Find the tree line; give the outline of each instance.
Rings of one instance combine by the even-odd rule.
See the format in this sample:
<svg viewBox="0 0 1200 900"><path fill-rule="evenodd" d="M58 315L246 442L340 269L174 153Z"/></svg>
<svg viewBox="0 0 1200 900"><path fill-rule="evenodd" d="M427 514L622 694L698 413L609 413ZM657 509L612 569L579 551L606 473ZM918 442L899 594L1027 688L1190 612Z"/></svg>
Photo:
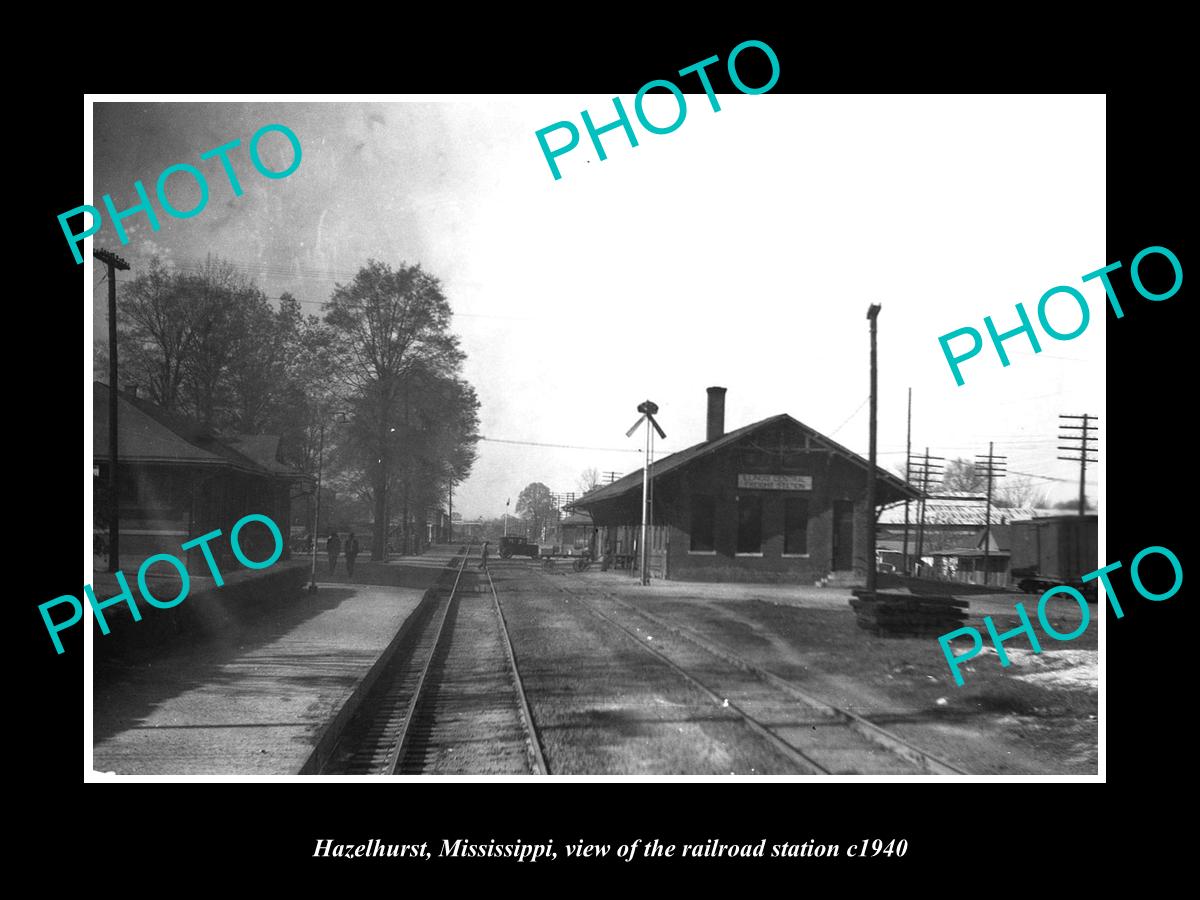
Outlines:
<svg viewBox="0 0 1200 900"><path fill-rule="evenodd" d="M372 558L383 559L394 524L406 538L422 526L426 508L445 508L448 490L467 477L475 460L479 403L473 387L461 376L465 356L451 327L452 309L438 279L416 265L391 266L370 259L347 284L337 284L320 315L303 315L300 300L285 292L276 303L232 263L211 257L198 267L175 267L156 259L118 290L118 347L122 383L163 408L193 418L218 434L280 434L289 461L315 478L319 455L323 456L323 481L341 497L340 516L373 520ZM107 372L105 346L97 350L97 373Z"/></svg>

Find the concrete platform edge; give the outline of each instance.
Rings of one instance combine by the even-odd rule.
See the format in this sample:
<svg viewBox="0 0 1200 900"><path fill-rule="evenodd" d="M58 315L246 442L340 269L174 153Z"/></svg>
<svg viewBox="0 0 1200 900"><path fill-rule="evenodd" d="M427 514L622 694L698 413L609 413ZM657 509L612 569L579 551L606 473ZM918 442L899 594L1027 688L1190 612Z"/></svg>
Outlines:
<svg viewBox="0 0 1200 900"><path fill-rule="evenodd" d="M333 750L346 727L394 654L400 642L411 628L414 620L421 609L437 592L437 586L427 589L423 594L421 600L402 624L386 647L332 720L325 726L308 758L295 774L300 775L318 775L332 755Z"/></svg>

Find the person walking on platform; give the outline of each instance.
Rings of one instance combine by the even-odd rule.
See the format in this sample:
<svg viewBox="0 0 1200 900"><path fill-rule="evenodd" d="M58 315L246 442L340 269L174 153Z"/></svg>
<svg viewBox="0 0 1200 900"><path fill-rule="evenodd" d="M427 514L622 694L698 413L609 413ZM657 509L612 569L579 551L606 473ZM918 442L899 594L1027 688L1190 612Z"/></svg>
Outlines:
<svg viewBox="0 0 1200 900"><path fill-rule="evenodd" d="M359 543L357 541L354 533L350 533L343 549L345 557L348 576L352 579L356 558L360 551Z"/></svg>
<svg viewBox="0 0 1200 900"><path fill-rule="evenodd" d="M484 541L481 552L481 559L478 568L488 571L487 561L488 563L489 543L490 542Z"/></svg>
<svg viewBox="0 0 1200 900"><path fill-rule="evenodd" d="M333 531L328 539L326 547L329 561L329 572L332 576L336 569L337 559L341 549L341 544L337 533Z"/></svg>

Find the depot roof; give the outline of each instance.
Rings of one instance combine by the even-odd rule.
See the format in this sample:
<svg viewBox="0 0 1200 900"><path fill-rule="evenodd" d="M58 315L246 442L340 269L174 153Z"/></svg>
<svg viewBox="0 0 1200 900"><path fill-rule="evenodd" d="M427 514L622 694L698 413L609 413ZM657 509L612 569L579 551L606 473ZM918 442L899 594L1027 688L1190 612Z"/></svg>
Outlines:
<svg viewBox="0 0 1200 900"><path fill-rule="evenodd" d="M241 447L236 448L200 423L119 390L117 394L118 428L118 458L125 462L229 467L254 474L296 474L294 470L276 460L277 436L240 436ZM106 462L109 457L109 435L108 420L109 386L101 382L94 382L93 403L93 459ZM261 462L254 457L269 453L270 463Z"/></svg>
<svg viewBox="0 0 1200 900"><path fill-rule="evenodd" d="M869 467L869 461L787 414L779 414L729 432L712 441L704 441L654 462L652 468L652 477L659 478L696 461L727 448L759 431L781 423L793 425L806 433L819 445L865 470ZM572 508L587 508L595 504L617 499L632 491L642 489L642 473L639 469L610 484L587 493L572 504ZM921 494L898 477L876 466L877 479L898 493L916 500Z"/></svg>

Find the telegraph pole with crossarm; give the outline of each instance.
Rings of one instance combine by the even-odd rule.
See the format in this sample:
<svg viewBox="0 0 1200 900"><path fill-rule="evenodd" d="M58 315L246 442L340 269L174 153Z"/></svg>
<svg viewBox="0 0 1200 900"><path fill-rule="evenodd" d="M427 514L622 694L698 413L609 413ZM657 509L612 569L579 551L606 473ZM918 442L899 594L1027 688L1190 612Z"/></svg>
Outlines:
<svg viewBox="0 0 1200 900"><path fill-rule="evenodd" d="M118 415L117 410L118 364L116 316L116 291L115 270L129 270L130 266L123 258L110 251L98 248L93 250L93 255L107 266L108 292L109 403L108 416L109 438L109 572L116 572L119 568L118 446Z"/></svg>
<svg viewBox="0 0 1200 900"><path fill-rule="evenodd" d="M1096 449L1091 443L1098 441L1097 437L1091 436L1091 432L1097 431L1098 427L1088 423L1098 421L1098 417L1085 414L1081 416L1067 415L1059 415L1060 419L1082 421L1082 425L1060 424L1060 431L1064 432L1057 437L1061 442L1078 442L1078 446L1057 446L1059 450L1076 452L1078 456L1065 457L1059 456L1060 460L1076 462L1080 463L1079 516L1086 515L1086 501L1085 484L1087 464L1098 462L1088 454L1095 453Z"/></svg>
<svg viewBox="0 0 1200 900"><path fill-rule="evenodd" d="M994 479L1006 476L1007 457L994 455L994 443L989 441L989 451L986 457L977 454L975 465L975 470L977 474L985 475L987 479L987 494L985 520L984 553L984 585L988 585L990 581L990 515L992 504L993 489Z"/></svg>

